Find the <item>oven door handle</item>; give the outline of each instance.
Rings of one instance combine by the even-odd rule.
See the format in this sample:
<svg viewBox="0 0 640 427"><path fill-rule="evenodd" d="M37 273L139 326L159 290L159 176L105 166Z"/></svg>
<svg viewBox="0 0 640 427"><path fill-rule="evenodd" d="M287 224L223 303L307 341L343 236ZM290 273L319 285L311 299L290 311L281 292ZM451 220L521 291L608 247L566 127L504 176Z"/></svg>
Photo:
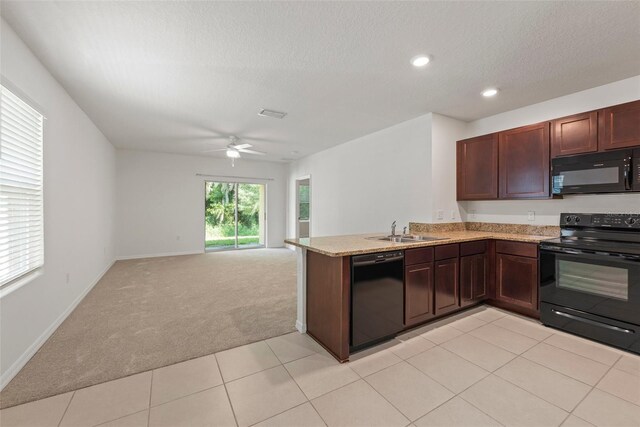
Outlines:
<svg viewBox="0 0 640 427"><path fill-rule="evenodd" d="M574 255L583 255L602 258L603 257L610 257L621 260L630 261L640 261L640 255L632 255L613 253L604 252L598 251L584 251L577 249L560 247L558 246L544 246L544 245L540 247L541 251Z"/></svg>
<svg viewBox="0 0 640 427"><path fill-rule="evenodd" d="M603 323L588 319L578 316L556 310L557 309L552 309L552 311L555 315L567 318L577 321L592 325L601 327L619 332L631 334L635 334L635 330L627 329Z"/></svg>

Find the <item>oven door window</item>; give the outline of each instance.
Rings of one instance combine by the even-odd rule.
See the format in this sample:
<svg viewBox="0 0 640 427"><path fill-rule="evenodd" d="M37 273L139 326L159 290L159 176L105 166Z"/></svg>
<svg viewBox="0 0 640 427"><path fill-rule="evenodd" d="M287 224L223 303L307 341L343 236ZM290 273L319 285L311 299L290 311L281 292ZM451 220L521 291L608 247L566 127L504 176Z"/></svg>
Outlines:
<svg viewBox="0 0 640 427"><path fill-rule="evenodd" d="M557 287L579 292L627 301L629 297L629 269L624 267L590 264L559 258L556 264L556 269Z"/></svg>
<svg viewBox="0 0 640 427"><path fill-rule="evenodd" d="M640 324L640 262L612 256L593 254L569 254L542 250L540 266L540 289L542 301L630 323Z"/></svg>

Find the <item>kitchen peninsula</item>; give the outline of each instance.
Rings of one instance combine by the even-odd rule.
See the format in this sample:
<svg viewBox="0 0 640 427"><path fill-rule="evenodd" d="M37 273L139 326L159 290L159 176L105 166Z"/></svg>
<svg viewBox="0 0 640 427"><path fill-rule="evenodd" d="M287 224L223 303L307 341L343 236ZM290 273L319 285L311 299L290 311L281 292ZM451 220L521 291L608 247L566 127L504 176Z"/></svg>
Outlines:
<svg viewBox="0 0 640 427"><path fill-rule="evenodd" d="M409 234L417 239L398 242L380 240L388 236L382 233L289 239L285 242L297 247L298 261L298 274L297 329L310 335L342 362L347 361L351 352L352 290L352 258L365 254L396 253L403 256L403 310L402 329L408 329L484 302L533 317L538 317L538 243L558 236L558 227L499 224L459 223L446 224L425 224L411 223Z"/></svg>

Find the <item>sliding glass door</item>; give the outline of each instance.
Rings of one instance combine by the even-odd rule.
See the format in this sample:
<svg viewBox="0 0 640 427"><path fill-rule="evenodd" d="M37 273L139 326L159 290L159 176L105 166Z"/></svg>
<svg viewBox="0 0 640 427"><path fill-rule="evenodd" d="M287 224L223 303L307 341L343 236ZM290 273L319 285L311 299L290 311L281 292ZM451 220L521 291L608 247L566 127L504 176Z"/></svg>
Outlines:
<svg viewBox="0 0 640 427"><path fill-rule="evenodd" d="M264 247L265 241L265 184L259 184L232 182L205 182L205 247L206 251L217 250Z"/></svg>

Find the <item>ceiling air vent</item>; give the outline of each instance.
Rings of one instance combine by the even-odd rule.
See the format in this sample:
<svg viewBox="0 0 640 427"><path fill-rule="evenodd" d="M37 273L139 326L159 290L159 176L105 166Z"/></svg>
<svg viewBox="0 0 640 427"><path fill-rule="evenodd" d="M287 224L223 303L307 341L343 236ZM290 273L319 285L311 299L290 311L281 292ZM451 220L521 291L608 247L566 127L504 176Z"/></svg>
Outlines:
<svg viewBox="0 0 640 427"><path fill-rule="evenodd" d="M288 113L275 111L273 110L263 109L257 114L260 116L269 117L273 118L280 119L284 118L287 114Z"/></svg>

